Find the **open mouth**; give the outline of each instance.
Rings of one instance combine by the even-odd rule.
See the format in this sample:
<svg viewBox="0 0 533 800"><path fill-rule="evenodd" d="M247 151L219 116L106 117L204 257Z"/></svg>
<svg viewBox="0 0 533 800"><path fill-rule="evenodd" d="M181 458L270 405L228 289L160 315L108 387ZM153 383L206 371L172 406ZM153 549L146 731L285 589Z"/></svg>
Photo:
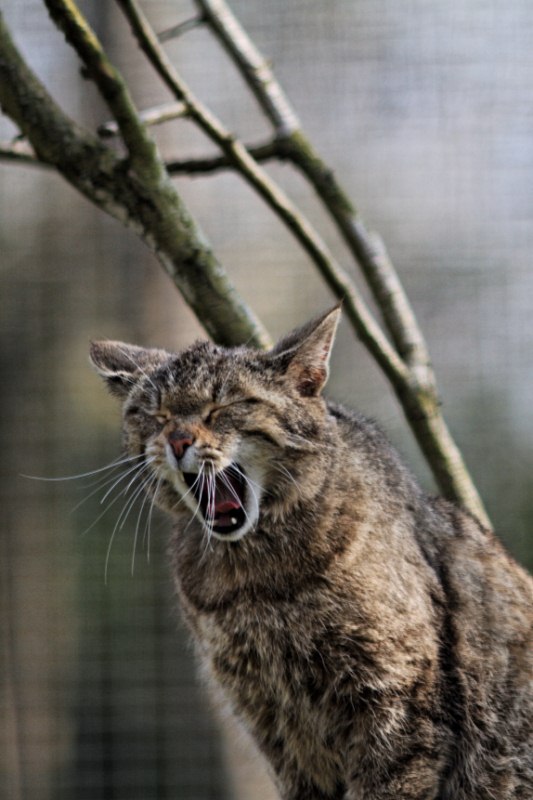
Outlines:
<svg viewBox="0 0 533 800"><path fill-rule="evenodd" d="M246 488L244 475L241 468L237 465L231 465L227 468L217 473L203 473L199 474L184 472L183 476L185 481L193 493L201 509L203 517L216 533L223 534L230 534L238 530L246 522L246 513L244 509L246 500Z"/></svg>

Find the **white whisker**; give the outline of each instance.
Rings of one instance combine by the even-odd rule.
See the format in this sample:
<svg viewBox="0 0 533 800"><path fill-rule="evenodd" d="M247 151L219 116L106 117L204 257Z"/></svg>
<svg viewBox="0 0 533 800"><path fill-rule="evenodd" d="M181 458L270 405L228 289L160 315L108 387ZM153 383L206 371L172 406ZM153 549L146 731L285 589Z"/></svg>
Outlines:
<svg viewBox="0 0 533 800"><path fill-rule="evenodd" d="M102 477L96 481L90 483L88 486L94 486L95 488L80 500L70 511L71 514L75 512L93 496L104 490L105 487L114 482L118 483L129 474L129 471L121 473L121 474L117 481L117 473ZM139 475L142 470L143 464L138 465L139 471ZM118 470L118 465L114 468Z"/></svg>
<svg viewBox="0 0 533 800"><path fill-rule="evenodd" d="M107 498L112 492L116 486L122 482L125 478L133 472L134 473L133 477L125 488L126 489L122 489L122 493L126 493L139 475L148 468L155 459L153 456L147 459L143 464L139 465L138 464L129 469L118 478L105 493L99 502L103 504Z"/></svg>
<svg viewBox="0 0 533 800"><path fill-rule="evenodd" d="M96 518L80 535L85 536L89 531L93 529L100 520L109 510L124 494L124 490L121 490L107 505L104 509ZM146 469L147 469L149 465L144 465L139 471L139 475Z"/></svg>
<svg viewBox="0 0 533 800"><path fill-rule="evenodd" d="M201 464L199 472L191 487L190 486L184 494L180 495L176 505L180 502L186 498L191 494L192 494L198 507L198 503L194 491L198 484L199 479L203 469L203 464Z"/></svg>
<svg viewBox="0 0 533 800"><path fill-rule="evenodd" d="M190 493L192 492L196 502L196 507L193 515L186 527L184 532L186 532L201 510L200 503L196 498L195 491L198 485L200 485L200 491L199 493L201 497L203 486L203 479L204 465L202 462L200 465L199 471L195 480L189 490L185 495L181 496L179 502L184 498ZM202 523L203 526L203 520Z"/></svg>
<svg viewBox="0 0 533 800"><path fill-rule="evenodd" d="M84 536L92 530L102 518L110 509L120 498L122 494L118 494L106 507L86 529L82 531L81 536Z"/></svg>
<svg viewBox="0 0 533 800"><path fill-rule="evenodd" d="M145 493L139 512L134 534L131 569L131 573L133 577L134 572L135 558L139 532L143 511L148 500L150 487L156 482L157 477L154 473L142 483L141 488ZM148 547L147 555L147 559L149 563L149 549Z"/></svg>
<svg viewBox="0 0 533 800"><path fill-rule="evenodd" d="M207 502L206 517L203 523L203 528L206 533L204 550L202 556L202 560L205 558L211 546L212 534L212 530L214 522L214 515L215 489L213 469L211 463L206 464L207 470L206 468L207 475L203 476L205 484L205 488L207 495ZM204 485L202 485L202 492L204 488Z"/></svg>
<svg viewBox="0 0 533 800"><path fill-rule="evenodd" d="M122 530L129 515L136 501L143 492L148 488L152 481L154 476L151 474L144 478L144 479L139 486L135 488L135 490L131 496L127 501L117 521L117 525L120 523L118 530Z"/></svg>
<svg viewBox="0 0 533 800"><path fill-rule="evenodd" d="M213 474L210 464L207 469L206 482L207 500L206 517L205 521L206 523L205 527L207 534L208 540L210 540L214 518L214 503L215 499L214 494L214 481Z"/></svg>
<svg viewBox="0 0 533 800"><path fill-rule="evenodd" d="M74 513L76 511L85 503L92 497L102 491L103 489L117 478L116 474L102 478L96 482L95 488L85 496L71 509L70 513Z"/></svg>
<svg viewBox="0 0 533 800"><path fill-rule="evenodd" d="M240 469L236 463L232 463L231 468L240 475L249 491L253 495L257 509L259 509L260 501L259 496L262 494L271 494L263 487L254 481ZM244 508L243 509L249 522L250 521L249 516Z"/></svg>
<svg viewBox="0 0 533 800"><path fill-rule="evenodd" d="M51 477L47 477L22 474L19 476L27 479L43 481L47 482L64 481L76 480L81 478L88 477L107 470L114 469L122 464L142 457L142 455L138 455L125 458L121 460L115 461L103 467L87 472L69 476Z"/></svg>
<svg viewBox="0 0 533 800"><path fill-rule="evenodd" d="M156 485L151 503L146 525L145 528L145 533L147 544L147 559L149 563L150 557L150 547L151 525L154 507L156 502L157 495L160 487L163 480L163 475L158 480Z"/></svg>
<svg viewBox="0 0 533 800"><path fill-rule="evenodd" d="M260 491L264 491L263 487L252 479L246 474L241 470L237 463L233 462L228 469L231 471L232 470L242 477L242 479L248 483L249 485L254 487Z"/></svg>
<svg viewBox="0 0 533 800"><path fill-rule="evenodd" d="M127 499L116 521L111 535L106 554L104 576L105 582L107 585L107 579L109 560L113 543L116 533L122 529L137 499L151 480L151 476L149 476L136 488L131 497ZM128 487L127 486L126 492L131 485L131 481ZM125 493L123 490L119 496Z"/></svg>

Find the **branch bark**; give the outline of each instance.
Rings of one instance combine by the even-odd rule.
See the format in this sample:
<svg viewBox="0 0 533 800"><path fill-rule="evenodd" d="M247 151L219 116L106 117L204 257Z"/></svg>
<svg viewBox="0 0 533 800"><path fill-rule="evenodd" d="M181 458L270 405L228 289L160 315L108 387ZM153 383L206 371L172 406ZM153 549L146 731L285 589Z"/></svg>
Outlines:
<svg viewBox="0 0 533 800"><path fill-rule="evenodd" d="M121 130L128 128L128 140L137 168L133 170L130 159L120 159L98 139L67 117L27 65L17 50L0 14L0 105L29 141L39 161L54 168L95 204L137 232L158 258L210 335L221 344L233 345L247 341L258 347L267 347L270 341L267 333L233 287L220 263L216 259L202 232L175 190L153 146L137 128L137 123L125 118L137 113L125 93L125 86L120 87ZM92 51L100 46L93 34L86 32L76 16L70 16L71 3L54 2L54 13L66 12L62 24L78 26L75 31L69 29L70 41L76 41L76 36L84 37L80 47L94 74L99 74L99 80L107 81L106 92L110 91L110 81L115 85L123 81L114 69L103 77L99 73L105 63ZM139 166L140 152L149 160ZM111 98L110 105L116 107L116 100Z"/></svg>

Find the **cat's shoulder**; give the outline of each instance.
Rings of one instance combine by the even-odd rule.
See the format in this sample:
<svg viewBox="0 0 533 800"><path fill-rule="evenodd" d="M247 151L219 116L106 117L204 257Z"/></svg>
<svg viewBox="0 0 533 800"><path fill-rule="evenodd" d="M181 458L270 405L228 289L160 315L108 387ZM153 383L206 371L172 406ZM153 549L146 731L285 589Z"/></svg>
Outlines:
<svg viewBox="0 0 533 800"><path fill-rule="evenodd" d="M356 432L370 433L373 431L379 431L379 427L374 420L334 400L327 399L326 404L328 412L340 425L348 430L353 430L355 434Z"/></svg>
<svg viewBox="0 0 533 800"><path fill-rule="evenodd" d="M326 402L328 413L338 427L343 441L352 446L384 452L397 456L395 449L378 423L373 419L361 413L351 409L335 401L327 400Z"/></svg>

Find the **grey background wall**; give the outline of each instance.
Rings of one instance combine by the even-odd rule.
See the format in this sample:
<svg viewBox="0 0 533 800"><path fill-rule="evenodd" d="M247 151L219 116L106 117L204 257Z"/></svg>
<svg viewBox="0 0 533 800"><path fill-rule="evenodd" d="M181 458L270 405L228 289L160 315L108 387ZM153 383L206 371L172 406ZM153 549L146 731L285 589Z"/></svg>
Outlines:
<svg viewBox="0 0 533 800"><path fill-rule="evenodd" d="M0 745L0 781L9 798L203 800L233 796L214 718L196 681L187 637L180 629L165 557L166 522L154 514L147 560L147 542L138 544L133 577L131 571L135 511L115 535L104 582L106 554L121 500L105 513L91 480L37 483L19 475L61 476L91 470L110 462L119 452L119 412L86 364L89 338L102 336L179 349L202 331L153 258L131 234L93 208L55 174L0 163L1 398L0 425L2 467L1 600L2 679ZM525 0L403 0L270 0L235 0L231 6L273 65L312 139L341 176L370 226L382 234L397 265L430 344L447 416L501 536L520 560L532 566L533 464L533 273L529 262L533 243L533 119L530 88L533 83L533 7ZM328 293L288 234L238 179L227 173L211 179L179 179L179 187L239 288L274 334L280 334L331 303ZM107 114L38 0L3 0L2 10L25 54L66 109L91 127ZM335 351L329 394L379 419L430 492L433 486L387 384L345 325ZM267 129L218 46L198 30L167 48L188 80L226 122L248 140L260 139ZM82 4L113 58L131 82L140 108L168 99L145 65L112 1ZM345 266L349 260L303 183L282 166L270 168L317 224ZM172 157L211 151L185 121L156 131L161 145ZM158 30L191 14L187 1L144 3ZM2 120L1 138L11 137L14 128Z"/></svg>

